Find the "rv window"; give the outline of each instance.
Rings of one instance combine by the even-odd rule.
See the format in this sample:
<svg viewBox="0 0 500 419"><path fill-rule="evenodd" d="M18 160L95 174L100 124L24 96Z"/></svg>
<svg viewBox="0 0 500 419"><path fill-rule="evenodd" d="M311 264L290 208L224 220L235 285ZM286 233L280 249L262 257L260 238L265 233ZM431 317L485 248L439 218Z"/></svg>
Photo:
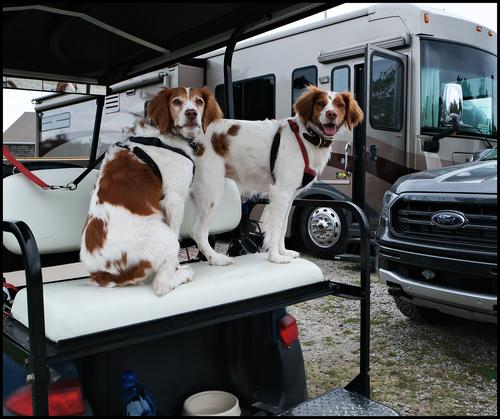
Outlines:
<svg viewBox="0 0 500 419"><path fill-rule="evenodd" d="M233 88L235 115L235 119L256 120L271 119L275 118L275 88L276 80L275 75L271 74L254 78L233 82ZM224 96L225 94L223 84L216 86L215 93L216 98L223 112L226 113Z"/></svg>
<svg viewBox="0 0 500 419"><path fill-rule="evenodd" d="M38 148L37 152L39 157L73 158L84 159L89 157L91 141L96 112L95 100L86 100L82 102L48 110L41 113L39 123L40 131L38 141ZM107 136L101 133L100 139L100 143L104 143ZM114 143L117 136L113 134ZM55 123L50 124L50 121L55 121ZM58 112L55 114L51 112Z"/></svg>
<svg viewBox="0 0 500 419"><path fill-rule="evenodd" d="M404 75L403 64L399 59L387 56L377 53L373 53L371 57L371 67L369 97L369 117L371 126L376 129L395 131L401 130L403 123L403 115L404 103L403 99Z"/></svg>
<svg viewBox="0 0 500 419"><path fill-rule="evenodd" d="M340 66L332 68L331 85L331 90L339 92L346 91L350 91L350 70L349 66L345 65L344 66Z"/></svg>
<svg viewBox="0 0 500 419"><path fill-rule="evenodd" d="M300 68L294 70L292 74L292 106L295 102L305 90L307 85L317 85L318 71L316 66L310 66L306 67ZM293 115L293 109L292 112Z"/></svg>
<svg viewBox="0 0 500 419"><path fill-rule="evenodd" d="M439 130L447 130L443 114L444 108L442 104L445 86L449 83L457 84L461 86L463 97L463 107L461 115L460 128L461 133L472 136L497 138L497 57L491 53L468 46L447 41L422 39L421 43L420 96L421 104L420 111L421 131L427 133L434 133Z"/></svg>
<svg viewBox="0 0 500 419"><path fill-rule="evenodd" d="M71 118L69 112L53 115L41 118L41 131L47 131L56 129L61 128L65 128L70 127L71 123Z"/></svg>

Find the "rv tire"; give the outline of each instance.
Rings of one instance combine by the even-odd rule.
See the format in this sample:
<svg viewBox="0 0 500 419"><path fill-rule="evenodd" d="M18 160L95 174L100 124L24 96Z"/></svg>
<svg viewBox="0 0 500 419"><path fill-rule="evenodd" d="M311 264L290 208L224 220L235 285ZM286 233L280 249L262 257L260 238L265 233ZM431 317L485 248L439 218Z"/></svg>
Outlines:
<svg viewBox="0 0 500 419"><path fill-rule="evenodd" d="M315 256L324 259L333 259L336 255L344 253L348 235L346 218L344 212L340 210L335 210L329 207L305 207L302 211L298 220L299 224L298 228L301 241L304 247Z"/></svg>

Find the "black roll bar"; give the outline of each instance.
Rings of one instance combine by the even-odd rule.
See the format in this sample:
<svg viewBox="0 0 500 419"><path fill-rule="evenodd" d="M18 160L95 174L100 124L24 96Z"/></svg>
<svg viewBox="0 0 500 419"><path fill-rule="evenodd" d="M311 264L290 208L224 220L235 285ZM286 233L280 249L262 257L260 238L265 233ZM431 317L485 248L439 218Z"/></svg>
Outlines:
<svg viewBox="0 0 500 419"><path fill-rule="evenodd" d="M230 40L228 42L224 55L224 63L223 67L224 73L224 86L225 98L224 96L226 114L225 117L229 119L234 119L235 115L234 110L234 99L232 77L232 58L236 43L241 35L250 25L242 25L235 30L231 36Z"/></svg>
<svg viewBox="0 0 500 419"><path fill-rule="evenodd" d="M370 340L370 266L371 262L370 255L370 231L367 217L359 206L349 201L315 200L317 199L296 199L292 205L304 207L309 206L318 206L345 209L350 210L355 216L359 224L360 232L360 289L362 298L360 298L360 373L345 388L363 395L370 398L370 366L369 362ZM340 291L341 284L338 285Z"/></svg>
<svg viewBox="0 0 500 419"><path fill-rule="evenodd" d="M30 359L30 369L31 373L30 380L35 385L32 385L32 399L34 415L48 416L48 396L49 372L46 360L44 311L43 292L43 286L40 255L38 249L35 239L27 224L22 221L17 221L3 220L3 231L13 233L21 248L26 275L28 319L29 323Z"/></svg>
<svg viewBox="0 0 500 419"><path fill-rule="evenodd" d="M102 117L105 99L105 96L99 96L96 100L96 115L94 123L93 135L92 137L91 148L88 166L89 167L95 162L97 153L99 138Z"/></svg>

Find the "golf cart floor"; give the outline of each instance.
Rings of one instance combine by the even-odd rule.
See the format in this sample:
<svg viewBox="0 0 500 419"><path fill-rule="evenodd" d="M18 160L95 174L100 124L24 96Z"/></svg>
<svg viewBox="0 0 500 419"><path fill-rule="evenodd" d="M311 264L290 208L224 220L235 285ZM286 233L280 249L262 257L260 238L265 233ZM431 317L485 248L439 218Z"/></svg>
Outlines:
<svg viewBox="0 0 500 419"><path fill-rule="evenodd" d="M397 412L390 408L356 393L340 388L342 389L336 389L302 403L292 408L285 413L286 416L400 416Z"/></svg>

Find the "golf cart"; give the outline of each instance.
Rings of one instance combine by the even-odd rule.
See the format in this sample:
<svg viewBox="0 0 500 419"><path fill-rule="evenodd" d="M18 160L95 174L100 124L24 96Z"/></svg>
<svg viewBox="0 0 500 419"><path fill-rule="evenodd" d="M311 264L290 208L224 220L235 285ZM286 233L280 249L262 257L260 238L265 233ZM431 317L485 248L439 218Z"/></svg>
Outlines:
<svg viewBox="0 0 500 419"><path fill-rule="evenodd" d="M25 374L28 386L4 396L4 414L65 415L123 415L121 371L132 369L156 401L157 415L179 415L185 399L197 392L214 389L227 391L237 396L243 415L395 415L394 410L370 400L369 356L370 262L367 218L361 209L349 202L296 200L294 205L331 207L351 212L359 224L362 240L359 287L326 280L316 265L300 257L289 264L271 264L261 252L236 256L233 265L225 267L210 266L204 261L189 259L196 279L159 299L149 285L103 289L91 285L86 274L69 276L53 269L77 255L91 191L97 178L99 131L105 96L117 92L110 87L141 74L180 62L221 46L226 46L225 75L227 118L233 115L231 56L237 40L247 38L333 6L325 3L215 4L103 4L19 5L6 3L4 7L4 86L54 91L59 81L73 84L73 94L96 95L96 117L87 168L48 162L41 168L32 162L12 167L4 161L3 198L3 244L10 253L21 255L27 285L18 287L10 312L3 319L4 363L14 361ZM360 301L360 373L345 386L308 401L304 365L296 321L285 311L288 305L331 295ZM212 236L236 229L242 216L240 195L235 183L227 178L222 205L209 226ZM181 243L189 247L193 213L193 203L188 201L181 230ZM45 182L46 188L32 182L33 175Z"/></svg>

